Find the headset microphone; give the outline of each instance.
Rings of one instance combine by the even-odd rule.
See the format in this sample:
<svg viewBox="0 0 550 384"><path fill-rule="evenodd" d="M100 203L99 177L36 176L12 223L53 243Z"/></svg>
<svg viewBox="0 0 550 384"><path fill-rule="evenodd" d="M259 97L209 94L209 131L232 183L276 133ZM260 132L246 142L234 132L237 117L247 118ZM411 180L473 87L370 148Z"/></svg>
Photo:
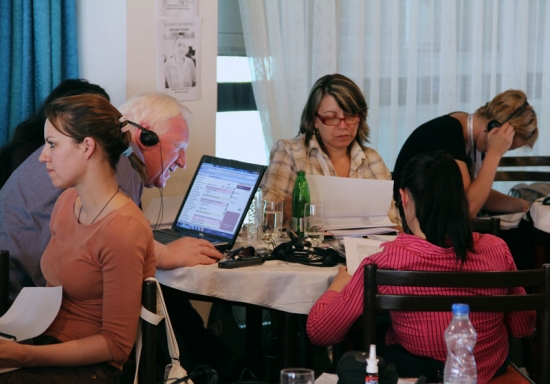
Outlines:
<svg viewBox="0 0 550 384"><path fill-rule="evenodd" d="M154 132L145 128L140 125L129 120L127 120L127 123L141 130L141 132L139 136L141 143L146 146L153 146L159 143L159 139L158 135Z"/></svg>

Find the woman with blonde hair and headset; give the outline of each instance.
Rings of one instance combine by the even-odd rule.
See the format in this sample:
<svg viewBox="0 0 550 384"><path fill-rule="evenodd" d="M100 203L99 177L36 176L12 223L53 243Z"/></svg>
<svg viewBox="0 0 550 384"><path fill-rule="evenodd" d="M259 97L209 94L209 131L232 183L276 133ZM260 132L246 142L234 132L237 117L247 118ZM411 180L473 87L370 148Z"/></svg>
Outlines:
<svg viewBox="0 0 550 384"><path fill-rule="evenodd" d="M443 150L448 151L455 159L460 168L469 205L470 217L475 217L482 208L488 211L506 213L528 211L529 203L524 200L505 195L492 189L492 187L499 161L507 151L526 146L532 148L538 137L537 118L533 107L528 103L526 94L520 90L508 90L499 94L472 114L465 112L454 112L434 119L423 124L413 131L402 147L397 158L393 173L394 181L394 198L397 199L403 168L408 161L418 154L430 151Z"/></svg>

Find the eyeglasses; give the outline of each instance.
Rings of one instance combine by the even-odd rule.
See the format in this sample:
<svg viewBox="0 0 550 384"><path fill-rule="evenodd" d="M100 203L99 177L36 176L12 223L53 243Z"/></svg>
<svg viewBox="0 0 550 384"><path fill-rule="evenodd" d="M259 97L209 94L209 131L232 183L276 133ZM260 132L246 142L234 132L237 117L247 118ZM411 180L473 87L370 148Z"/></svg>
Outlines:
<svg viewBox="0 0 550 384"><path fill-rule="evenodd" d="M320 120L323 124L330 126L336 126L340 124L342 120L343 121L348 125L355 124L359 122L361 118L360 115L347 115L346 114L344 118L335 117L337 116L331 117L324 117L317 113L316 114L316 115Z"/></svg>
<svg viewBox="0 0 550 384"><path fill-rule="evenodd" d="M229 260L230 259L246 259L247 257L251 257L256 255L256 251L254 247L250 246L244 246L227 252L225 258Z"/></svg>

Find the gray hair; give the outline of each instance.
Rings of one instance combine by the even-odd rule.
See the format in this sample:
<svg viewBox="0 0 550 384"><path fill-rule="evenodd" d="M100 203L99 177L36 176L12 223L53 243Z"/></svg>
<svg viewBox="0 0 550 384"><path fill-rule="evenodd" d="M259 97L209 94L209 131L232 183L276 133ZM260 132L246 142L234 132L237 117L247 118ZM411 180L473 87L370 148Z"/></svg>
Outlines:
<svg viewBox="0 0 550 384"><path fill-rule="evenodd" d="M139 124L140 121L146 121L159 136L166 131L167 126L159 124L165 121L174 118L184 118L190 128L192 121L192 112L186 107L181 104L172 96L158 92L151 92L136 95L123 104L119 109L123 116L130 120ZM157 127L165 127L160 131Z"/></svg>

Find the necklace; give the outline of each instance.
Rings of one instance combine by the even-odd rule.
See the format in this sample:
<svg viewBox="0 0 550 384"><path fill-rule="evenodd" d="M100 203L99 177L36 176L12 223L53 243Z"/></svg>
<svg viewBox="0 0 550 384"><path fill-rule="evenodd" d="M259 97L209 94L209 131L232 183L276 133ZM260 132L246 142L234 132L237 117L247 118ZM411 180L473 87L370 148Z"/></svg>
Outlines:
<svg viewBox="0 0 550 384"><path fill-rule="evenodd" d="M114 197L118 194L119 190L119 188L118 187L115 193L107 202L95 217L91 222L90 225L94 223L95 221L104 210ZM81 223L80 220L81 213L82 211L83 205L81 205L81 207L79 211L78 217L77 219L79 223Z"/></svg>
<svg viewBox="0 0 550 384"><path fill-rule="evenodd" d="M475 140L477 137L474 140L473 133L473 115L469 113L468 118L468 122L467 126L468 130L468 134L469 154L472 165L470 170L471 178L475 179L481 167L482 159L481 153L477 149Z"/></svg>

